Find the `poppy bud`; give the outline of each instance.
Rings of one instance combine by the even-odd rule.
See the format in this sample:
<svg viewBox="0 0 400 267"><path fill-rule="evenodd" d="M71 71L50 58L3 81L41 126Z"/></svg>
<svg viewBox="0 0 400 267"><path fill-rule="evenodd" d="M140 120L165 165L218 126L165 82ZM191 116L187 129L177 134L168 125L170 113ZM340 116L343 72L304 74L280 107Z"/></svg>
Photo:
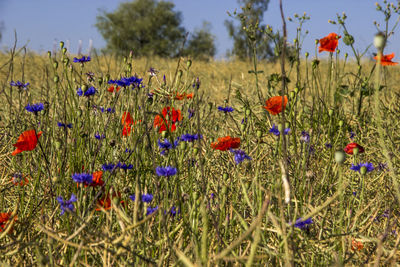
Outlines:
<svg viewBox="0 0 400 267"><path fill-rule="evenodd" d="M99 86L101 86L103 82L103 79L102 78L98 78L98 82Z"/></svg>
<svg viewBox="0 0 400 267"><path fill-rule="evenodd" d="M347 45L349 46L353 44L354 42L354 38L353 36L349 34L345 34L344 39L343 37L343 42Z"/></svg>
<svg viewBox="0 0 400 267"><path fill-rule="evenodd" d="M224 185L222 189L222 195L225 195L227 193L227 189L229 189Z"/></svg>
<svg viewBox="0 0 400 267"><path fill-rule="evenodd" d="M213 103L211 102L209 102L208 104L209 110L210 113L213 107Z"/></svg>
<svg viewBox="0 0 400 267"><path fill-rule="evenodd" d="M298 41L296 37L293 41L293 42L295 45Z"/></svg>
<svg viewBox="0 0 400 267"><path fill-rule="evenodd" d="M180 69L177 74L178 79L180 79L182 77L183 73L182 69L181 71Z"/></svg>
<svg viewBox="0 0 400 267"><path fill-rule="evenodd" d="M345 58L349 57L348 56L348 53L345 53Z"/></svg>
<svg viewBox="0 0 400 267"><path fill-rule="evenodd" d="M228 179L228 174L226 173L223 174L223 179L226 180Z"/></svg>
<svg viewBox="0 0 400 267"><path fill-rule="evenodd" d="M247 117L248 116L251 114L251 110L250 109L246 109L245 113Z"/></svg>
<svg viewBox="0 0 400 267"><path fill-rule="evenodd" d="M82 115L82 111L79 109L77 112L78 117Z"/></svg>
<svg viewBox="0 0 400 267"><path fill-rule="evenodd" d="M338 123L339 127L342 127L344 123L341 119Z"/></svg>
<svg viewBox="0 0 400 267"><path fill-rule="evenodd" d="M58 141L55 142L55 147L57 150L61 148L61 143Z"/></svg>
<svg viewBox="0 0 400 267"><path fill-rule="evenodd" d="M331 109L328 111L328 115L331 117L332 116L334 112L333 109Z"/></svg>
<svg viewBox="0 0 400 267"><path fill-rule="evenodd" d="M180 145L180 147L183 151L186 147L186 142L181 142Z"/></svg>
<svg viewBox="0 0 400 267"><path fill-rule="evenodd" d="M319 39L316 39L315 42L316 45L319 44Z"/></svg>
<svg viewBox="0 0 400 267"><path fill-rule="evenodd" d="M62 51L63 55L65 55L67 51L67 48L63 48Z"/></svg>
<svg viewBox="0 0 400 267"><path fill-rule="evenodd" d="M59 46L60 44L60 49L63 49L64 47L64 42L62 41L60 41Z"/></svg>
<svg viewBox="0 0 400 267"><path fill-rule="evenodd" d="M57 69L58 67L58 62L56 61L54 61L53 64L54 69Z"/></svg>
<svg viewBox="0 0 400 267"><path fill-rule="evenodd" d="M48 50L47 54L50 59L51 57L51 52L49 51Z"/></svg>
<svg viewBox="0 0 400 267"><path fill-rule="evenodd" d="M335 161L339 164L343 164L346 158L346 154L342 151L336 151L335 154Z"/></svg>
<svg viewBox="0 0 400 267"><path fill-rule="evenodd" d="M54 78L54 82L57 83L59 82L59 78L58 75L55 75Z"/></svg>
<svg viewBox="0 0 400 267"><path fill-rule="evenodd" d="M292 99L295 97L295 93L292 91L290 92L289 93L289 98Z"/></svg>
<svg viewBox="0 0 400 267"><path fill-rule="evenodd" d="M290 125L289 122L285 122L285 129L289 128Z"/></svg>
<svg viewBox="0 0 400 267"><path fill-rule="evenodd" d="M360 148L356 147L354 148L353 149L353 155L358 155L359 151L359 149Z"/></svg>
<svg viewBox="0 0 400 267"><path fill-rule="evenodd" d="M297 87L295 87L294 91L297 95L299 92L299 88Z"/></svg>
<svg viewBox="0 0 400 267"><path fill-rule="evenodd" d="M190 68L192 64L192 61L190 59L186 62L187 68Z"/></svg>
<svg viewBox="0 0 400 267"><path fill-rule="evenodd" d="M193 154L197 155L198 151L198 148L193 148Z"/></svg>
<svg viewBox="0 0 400 267"><path fill-rule="evenodd" d="M162 138L166 138L167 134L168 134L167 131L162 131Z"/></svg>
<svg viewBox="0 0 400 267"><path fill-rule="evenodd" d="M306 59L307 57L308 59L309 54L307 51L305 54Z"/></svg>
<svg viewBox="0 0 400 267"><path fill-rule="evenodd" d="M360 169L360 173L363 175L365 175L367 172L367 167L366 166L362 166Z"/></svg>
<svg viewBox="0 0 400 267"><path fill-rule="evenodd" d="M242 133L246 128L246 125L245 124L241 124L241 129Z"/></svg>
<svg viewBox="0 0 400 267"><path fill-rule="evenodd" d="M64 58L64 60L63 61L65 66L67 66L69 63L69 59L68 58Z"/></svg>
<svg viewBox="0 0 400 267"><path fill-rule="evenodd" d="M257 130L256 134L258 138L261 138L262 134L262 131L261 130Z"/></svg>
<svg viewBox="0 0 400 267"><path fill-rule="evenodd" d="M125 55L123 58L123 62L126 63L127 61L127 57Z"/></svg>
<svg viewBox="0 0 400 267"><path fill-rule="evenodd" d="M336 50L337 54L340 54L340 49L338 49Z"/></svg>

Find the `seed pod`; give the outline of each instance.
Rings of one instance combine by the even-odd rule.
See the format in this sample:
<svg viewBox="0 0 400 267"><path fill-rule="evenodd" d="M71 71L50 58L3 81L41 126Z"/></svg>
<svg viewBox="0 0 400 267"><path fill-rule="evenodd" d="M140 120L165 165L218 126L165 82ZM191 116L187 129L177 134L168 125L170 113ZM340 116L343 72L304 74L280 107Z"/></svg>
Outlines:
<svg viewBox="0 0 400 267"><path fill-rule="evenodd" d="M188 69L189 68L190 68L192 64L192 62L189 58L189 60L187 60L186 64Z"/></svg>
<svg viewBox="0 0 400 267"><path fill-rule="evenodd" d="M339 164L343 164L346 158L346 155L344 151L336 151L335 154L334 159L335 157L335 161Z"/></svg>
<svg viewBox="0 0 400 267"><path fill-rule="evenodd" d="M60 41L59 46L60 44L60 49L63 49L64 47L64 42L62 41Z"/></svg>
<svg viewBox="0 0 400 267"><path fill-rule="evenodd" d="M55 75L54 78L54 82L57 83L59 82L59 78L58 75Z"/></svg>
<svg viewBox="0 0 400 267"><path fill-rule="evenodd" d="M257 130L256 134L258 138L261 138L262 134L262 131L261 130Z"/></svg>
<svg viewBox="0 0 400 267"><path fill-rule="evenodd" d="M251 114L251 110L250 109L246 109L245 113L247 117L248 116Z"/></svg>
<svg viewBox="0 0 400 267"><path fill-rule="evenodd" d="M367 173L367 169L366 166L362 166L360 169L360 173L363 175L365 175Z"/></svg>
<svg viewBox="0 0 400 267"><path fill-rule="evenodd" d="M339 127L342 127L344 123L341 119L338 123Z"/></svg>

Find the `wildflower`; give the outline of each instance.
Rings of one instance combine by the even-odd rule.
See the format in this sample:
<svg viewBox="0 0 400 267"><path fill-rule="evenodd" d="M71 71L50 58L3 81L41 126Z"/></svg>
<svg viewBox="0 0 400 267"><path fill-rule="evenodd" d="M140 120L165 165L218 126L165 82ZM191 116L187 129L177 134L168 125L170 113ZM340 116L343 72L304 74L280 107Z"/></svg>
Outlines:
<svg viewBox="0 0 400 267"><path fill-rule="evenodd" d="M87 77L88 82L93 82L94 80L95 74L92 72L89 72L85 73Z"/></svg>
<svg viewBox="0 0 400 267"><path fill-rule="evenodd" d="M0 232L1 232L6 229L8 225L11 218L12 214L11 212L6 212L8 213L0 213ZM17 218L14 218L14 222L16 219ZM10 232L12 229L11 227Z"/></svg>
<svg viewBox="0 0 400 267"><path fill-rule="evenodd" d="M83 57L79 58L74 57L73 62L76 63L85 63L91 61L91 60L90 56L86 57L87 56L81 56Z"/></svg>
<svg viewBox="0 0 400 267"><path fill-rule="evenodd" d="M382 171L388 170L388 167L386 163L379 163L377 167L377 170Z"/></svg>
<svg viewBox="0 0 400 267"><path fill-rule="evenodd" d="M159 71L153 68L154 67L149 67L151 68L148 70L150 76L156 76Z"/></svg>
<svg viewBox="0 0 400 267"><path fill-rule="evenodd" d="M10 86L12 86L16 87L20 90L25 90L29 89L27 88L29 85L29 83L27 83L25 84L19 81L16 82L12 81L10 82Z"/></svg>
<svg viewBox="0 0 400 267"><path fill-rule="evenodd" d="M328 143L325 143L325 147L328 149L332 148L332 144Z"/></svg>
<svg viewBox="0 0 400 267"><path fill-rule="evenodd" d="M297 219L294 225L294 227L304 230L304 229L308 229L309 225L313 223L312 219L310 218L309 218L306 220L304 220L300 217L301 218Z"/></svg>
<svg viewBox="0 0 400 267"><path fill-rule="evenodd" d="M110 86L107 90L107 91L113 93L111 92L115 92L113 91L117 92L121 89L120 88L118 85L115 89L114 85Z"/></svg>
<svg viewBox="0 0 400 267"><path fill-rule="evenodd" d="M26 176L24 176L20 173L14 173L12 176L11 181L14 185L23 186L29 183L29 181Z"/></svg>
<svg viewBox="0 0 400 267"><path fill-rule="evenodd" d="M149 203L153 200L153 195L151 194L143 194L142 197L142 202Z"/></svg>
<svg viewBox="0 0 400 267"><path fill-rule="evenodd" d="M272 133L277 136L280 136L280 132L276 126L275 125L274 123L272 127L269 131L271 133ZM290 128L286 128L285 130L284 128L284 135L288 135L291 129Z"/></svg>
<svg viewBox="0 0 400 267"><path fill-rule="evenodd" d="M98 133L97 133L93 136L97 139L100 140L105 138L105 134L101 135Z"/></svg>
<svg viewBox="0 0 400 267"><path fill-rule="evenodd" d="M72 179L77 183L82 183L87 185L92 183L93 177L93 175L88 173L76 173L72 175Z"/></svg>
<svg viewBox="0 0 400 267"><path fill-rule="evenodd" d="M131 76L133 77L126 77L122 78L119 80L112 80L108 81L108 84L116 84L119 86L123 87L127 87L131 85L133 86L133 90L135 88L141 88L145 86L142 83L143 79L141 77L141 79L135 76Z"/></svg>
<svg viewBox="0 0 400 267"><path fill-rule="evenodd" d="M363 249L363 247L364 247L362 242L358 241L357 241L354 239L352 239L352 244L351 248L354 252L355 250L359 251Z"/></svg>
<svg viewBox="0 0 400 267"><path fill-rule="evenodd" d="M112 171L117 167L113 164L103 164L102 167L103 170L106 171Z"/></svg>
<svg viewBox="0 0 400 267"><path fill-rule="evenodd" d="M38 103L36 104L31 104L33 105L28 104L25 108L28 112L31 112L35 114L35 115L39 114L37 113L44 109L44 107L43 103Z"/></svg>
<svg viewBox="0 0 400 267"><path fill-rule="evenodd" d="M71 194L71 196L69 200L64 200L63 197L60 196L55 199L59 202L61 211L60 215L62 215L66 212L64 211L74 212L75 208L73 204L73 202L76 202L77 200L76 196L73 194Z"/></svg>
<svg viewBox="0 0 400 267"><path fill-rule="evenodd" d="M167 177L172 176L177 174L177 170L176 168L171 166L166 166L168 167L158 167L156 168L156 172L157 176L163 176Z"/></svg>
<svg viewBox="0 0 400 267"><path fill-rule="evenodd" d="M96 93L96 89L93 87L88 88L84 93L83 91L80 87L77 91L78 96L82 96L83 94L83 96L88 97L94 95Z"/></svg>
<svg viewBox="0 0 400 267"><path fill-rule="evenodd" d="M310 136L308 132L304 131L303 130L301 134L302 136L300 137L300 141L305 143L309 143L310 141Z"/></svg>
<svg viewBox="0 0 400 267"><path fill-rule="evenodd" d="M157 206L153 208L149 206L147 209L146 216L147 216L153 213L158 210L158 206Z"/></svg>
<svg viewBox="0 0 400 267"><path fill-rule="evenodd" d="M221 111L226 112L224 113L232 112L235 110L233 108L228 106L229 107L226 107L218 106L218 110Z"/></svg>
<svg viewBox="0 0 400 267"><path fill-rule="evenodd" d="M394 58L395 54L393 52L392 54L386 55L382 55L380 63L383 66L387 66L396 65L399 63L390 61ZM374 58L376 60L378 60L376 55Z"/></svg>
<svg viewBox="0 0 400 267"><path fill-rule="evenodd" d="M355 135L356 134L352 131L350 131L350 137L349 137L352 141L354 139Z"/></svg>
<svg viewBox="0 0 400 267"><path fill-rule="evenodd" d="M266 102L266 106L263 107L272 115L276 115L282 112L282 96L276 96L269 98ZM288 100L287 96L284 96L283 110L284 108L285 110Z"/></svg>
<svg viewBox="0 0 400 267"><path fill-rule="evenodd" d="M226 151L230 149L231 147L232 149L239 148L240 146L240 138L233 138L229 136L225 136L227 137L218 138L218 141L214 143L211 144L211 147L216 150Z"/></svg>
<svg viewBox="0 0 400 267"><path fill-rule="evenodd" d="M189 119L193 117L194 115L194 109L188 109L188 113L189 113L188 117Z"/></svg>
<svg viewBox="0 0 400 267"><path fill-rule="evenodd" d="M169 128L171 132L175 131L176 129L176 122L181 121L182 119L181 111L170 107L165 107L162 111L162 118L160 115L156 115L153 124L155 128L159 126L159 133L160 133L167 130L167 126Z"/></svg>
<svg viewBox="0 0 400 267"><path fill-rule="evenodd" d="M177 92L174 98L176 100L182 100L186 98L187 99L192 99L193 97L193 93L187 94L186 93L180 94Z"/></svg>
<svg viewBox="0 0 400 267"><path fill-rule="evenodd" d="M319 48L319 53L323 51L331 52L334 53L338 45L338 39L342 38L335 33L330 33L329 35L319 40L320 47Z"/></svg>
<svg viewBox="0 0 400 267"><path fill-rule="evenodd" d="M169 211L169 215L170 213L171 217L174 217L178 214L180 214L180 209L177 210L175 206L172 206L170 210Z"/></svg>
<svg viewBox="0 0 400 267"><path fill-rule="evenodd" d="M175 143L173 144L172 144L167 140L169 139L164 139L164 142L161 142L159 139L158 141L158 145L162 150L160 154L163 155L171 149L176 148L179 143L179 138L173 142Z"/></svg>
<svg viewBox="0 0 400 267"><path fill-rule="evenodd" d="M356 171L361 172L361 168L364 167L366 168L366 171L367 173L372 171L373 170L374 170L373 164L371 163L364 163L356 165L352 164L353 165L349 168L352 170Z"/></svg>
<svg viewBox="0 0 400 267"><path fill-rule="evenodd" d="M101 211L102 209L107 210L111 209L112 203L112 199L118 198L116 199L120 200L120 203L122 204L126 203L122 200L119 199L121 199L121 193L119 192L113 192L111 195L108 193L102 196L98 199L96 207L96 211Z"/></svg>
<svg viewBox="0 0 400 267"><path fill-rule="evenodd" d="M252 160L253 159L244 152L246 151L240 150L236 150L230 149L231 152L234 153L234 157L236 164L240 164L242 162L246 159L248 160Z"/></svg>
<svg viewBox="0 0 400 267"><path fill-rule="evenodd" d="M36 147L38 140L42 133L42 131L40 131L37 135L35 130L27 130L20 135L17 141L18 142L12 145L17 149L11 153L13 156L24 151L30 151L34 149Z"/></svg>
<svg viewBox="0 0 400 267"><path fill-rule="evenodd" d="M180 138L181 141L192 142L199 139L202 139L203 137L201 134L200 136L197 134L193 134L195 135L189 134L183 134Z"/></svg>
<svg viewBox="0 0 400 267"><path fill-rule="evenodd" d="M126 163L121 164L120 161L116 166L116 167L124 170L128 170L133 168L133 165L131 164L127 165Z"/></svg>
<svg viewBox="0 0 400 267"><path fill-rule="evenodd" d="M101 171L97 171L92 174L92 181L90 185L91 186L95 187L96 186L102 186L104 185L104 181L102 179L103 172Z"/></svg>
<svg viewBox="0 0 400 267"><path fill-rule="evenodd" d="M71 123L67 124L59 122L58 121L57 126L61 128L61 127L68 128L72 128L72 124Z"/></svg>
<svg viewBox="0 0 400 267"><path fill-rule="evenodd" d="M135 198L135 194L131 195L128 197L133 201L135 201L136 197Z"/></svg>
<svg viewBox="0 0 400 267"><path fill-rule="evenodd" d="M348 154L353 155L353 150L354 148L358 148L358 153L362 153L364 152L364 148L360 145L356 143L351 143L347 145L344 149L344 151Z"/></svg>

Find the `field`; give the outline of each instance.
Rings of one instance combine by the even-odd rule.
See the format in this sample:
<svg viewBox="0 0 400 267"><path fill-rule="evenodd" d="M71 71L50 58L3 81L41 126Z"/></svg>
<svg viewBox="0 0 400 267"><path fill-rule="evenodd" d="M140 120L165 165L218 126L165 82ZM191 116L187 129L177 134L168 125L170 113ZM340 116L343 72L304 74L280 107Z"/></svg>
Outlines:
<svg viewBox="0 0 400 267"><path fill-rule="evenodd" d="M333 52L329 58L316 60L316 55L302 55L298 61L285 60L285 74L279 63L256 62L218 61L205 62L181 58L174 59L118 57L110 55L94 55L88 62L79 62L60 45L60 49L45 56L21 49L0 54L1 116L0 195L0 261L2 266L100 266L176 266L327 266L396 265L399 261L400 226L399 218L400 190L398 178L400 130L399 120L400 90L399 67L364 59L358 63L354 58L339 59Z"/></svg>

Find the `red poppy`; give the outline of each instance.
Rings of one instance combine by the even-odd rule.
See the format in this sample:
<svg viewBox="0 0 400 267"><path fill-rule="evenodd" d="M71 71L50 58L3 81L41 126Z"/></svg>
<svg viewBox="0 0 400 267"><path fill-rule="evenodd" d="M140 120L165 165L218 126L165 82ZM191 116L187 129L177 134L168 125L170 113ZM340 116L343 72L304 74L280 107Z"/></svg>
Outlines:
<svg viewBox="0 0 400 267"><path fill-rule="evenodd" d="M153 124L155 128L159 126L159 133L160 133L167 130L167 126L171 131L172 132L176 130L176 125L174 124L178 121L181 121L182 119L181 111L170 107L165 107L162 112L163 117L156 115Z"/></svg>
<svg viewBox="0 0 400 267"><path fill-rule="evenodd" d="M216 150L218 150L225 151L230 149L231 148L239 148L240 146L240 138L233 138L229 136L225 136L227 137L218 138L218 141L214 143L211 144L211 147Z"/></svg>
<svg viewBox="0 0 400 267"><path fill-rule="evenodd" d="M272 115L276 115L282 112L282 96L276 96L269 98L266 102L266 106L263 107ZM284 110L286 107L286 103L287 105L288 100L287 96L284 96Z"/></svg>
<svg viewBox="0 0 400 267"><path fill-rule="evenodd" d="M193 97L193 93L187 94L186 93L180 94L177 91L175 98L173 99L178 100L182 100L186 98L187 99L192 99Z"/></svg>
<svg viewBox="0 0 400 267"><path fill-rule="evenodd" d="M384 66L395 65L396 65L399 63L390 61L394 58L395 54L393 52L392 54L386 55L382 55L381 59L380 64ZM374 58L376 60L378 60L376 55Z"/></svg>
<svg viewBox="0 0 400 267"><path fill-rule="evenodd" d="M29 182L29 181L26 176L22 175L24 174L17 173L12 176L11 181L14 185L19 186L24 186L28 184Z"/></svg>
<svg viewBox="0 0 400 267"><path fill-rule="evenodd" d="M106 90L110 92L111 92L111 93L115 91L117 92L121 89L120 88L118 85L115 89L114 85L111 86Z"/></svg>
<svg viewBox="0 0 400 267"><path fill-rule="evenodd" d="M90 185L94 187L97 186L102 186L104 185L104 181L102 179L103 172L101 171L97 171L93 173L93 177L92 182Z"/></svg>
<svg viewBox="0 0 400 267"><path fill-rule="evenodd" d="M362 153L364 152L364 148L360 145L356 143L351 143L347 145L344 149L344 151L348 154L353 155L353 149L357 147L359 149L358 153Z"/></svg>
<svg viewBox="0 0 400 267"><path fill-rule="evenodd" d="M98 200L97 204L96 211L101 211L102 209L109 210L111 209L112 205L112 199L116 198L121 199L121 193L119 192L115 193L114 191L110 199L110 194L104 195L99 199ZM126 203L122 200L120 200L120 203L123 205Z"/></svg>
<svg viewBox="0 0 400 267"><path fill-rule="evenodd" d="M352 244L351 249L355 251L355 250L359 251L363 249L364 246L362 242L358 241L357 241L354 239L352 239Z"/></svg>
<svg viewBox="0 0 400 267"><path fill-rule="evenodd" d="M129 136L131 132L132 128L132 125L136 125L138 121L134 122L132 117L131 116L129 112L124 112L121 121L122 126L123 124L123 130L122 135L125 136ZM139 120L140 123L142 121L140 120Z"/></svg>
<svg viewBox="0 0 400 267"><path fill-rule="evenodd" d="M10 212L6 213L0 213L0 232L1 232L7 228L12 215L12 213ZM14 217L14 221L16 221L16 217ZM11 227L9 234L12 230L12 228Z"/></svg>
<svg viewBox="0 0 400 267"><path fill-rule="evenodd" d="M19 136L19 137L16 144L13 144L14 147L16 147L16 150L12 152L12 155L15 155L24 151L30 151L34 149L36 147L38 140L42 133L42 131L40 131L37 135L35 130L28 130L24 132Z"/></svg>
<svg viewBox="0 0 400 267"><path fill-rule="evenodd" d="M330 33L329 35L319 40L320 47L319 48L319 52L325 51L330 52L335 52L336 49L338 45L338 39L342 38L335 33Z"/></svg>

